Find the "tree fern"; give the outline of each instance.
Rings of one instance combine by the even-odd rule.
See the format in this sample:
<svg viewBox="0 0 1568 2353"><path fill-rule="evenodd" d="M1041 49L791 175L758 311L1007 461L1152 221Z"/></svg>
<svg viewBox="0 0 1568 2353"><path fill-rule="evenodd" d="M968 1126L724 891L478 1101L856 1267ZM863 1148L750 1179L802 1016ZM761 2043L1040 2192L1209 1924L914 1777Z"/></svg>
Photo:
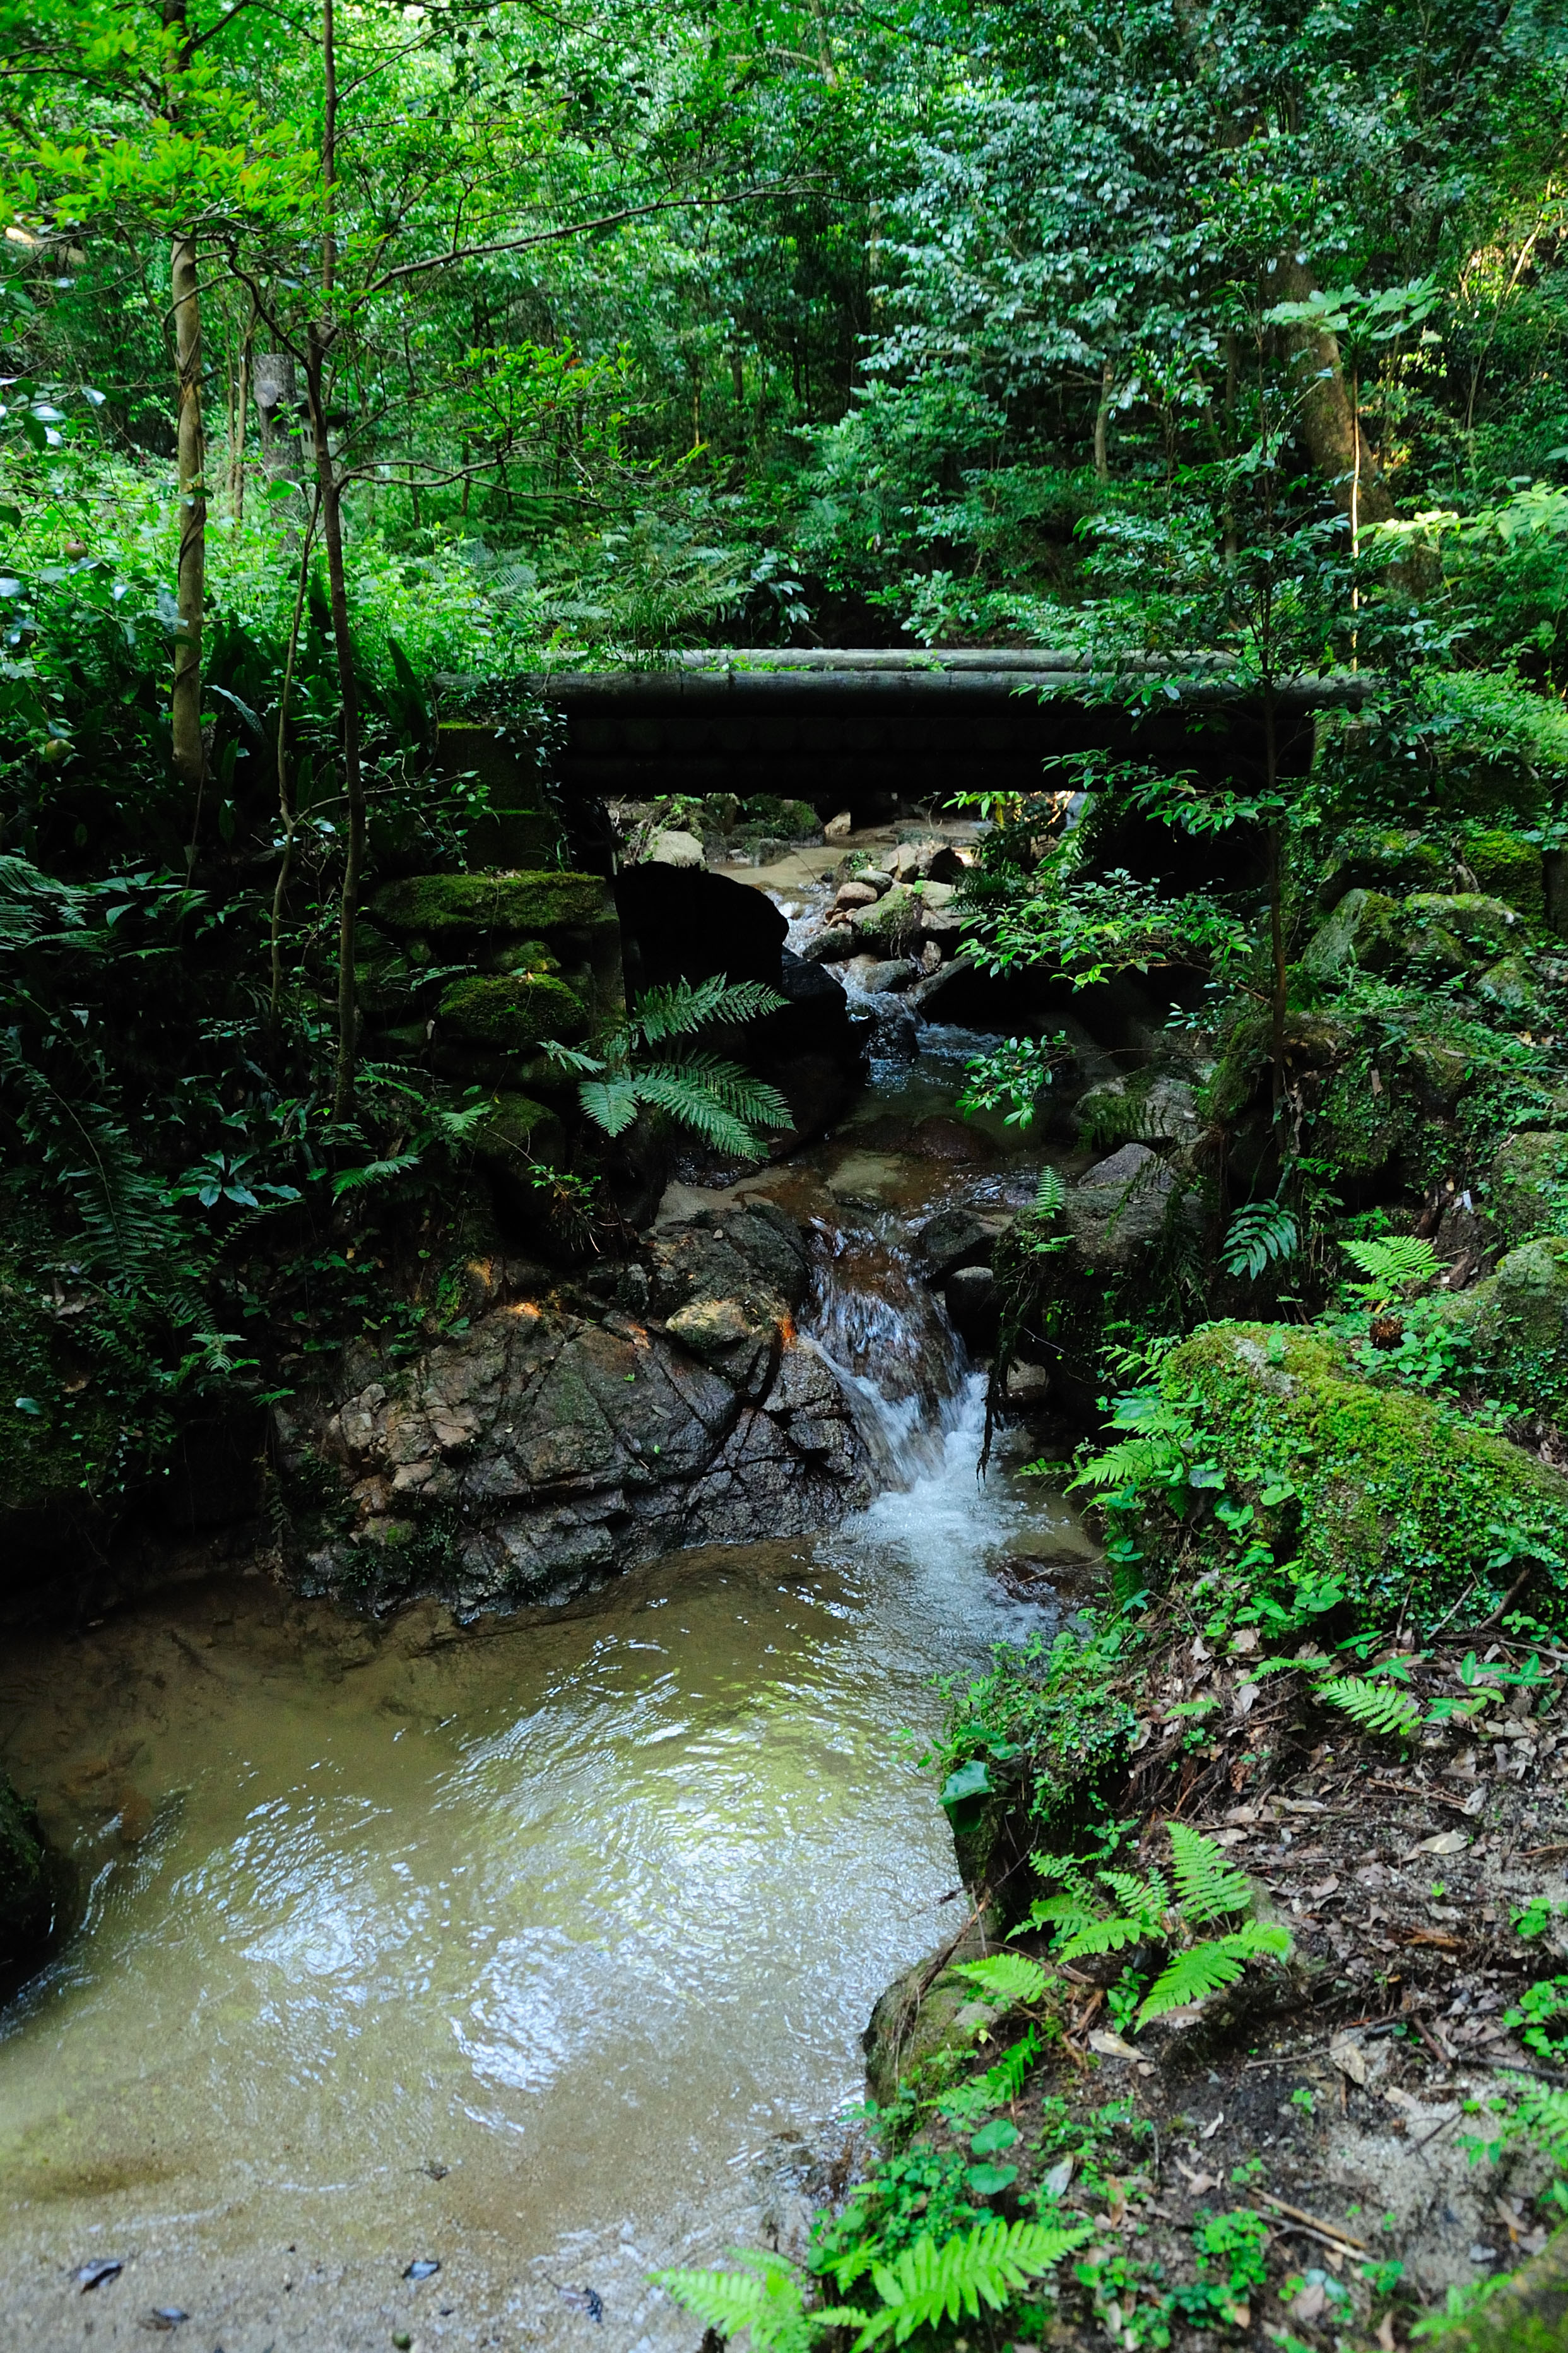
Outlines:
<svg viewBox="0 0 1568 2353"><path fill-rule="evenodd" d="M916 2241L889 2263L873 2265L872 2279L883 2308L866 2320L855 2342L857 2353L890 2335L896 2346L904 2344L918 2329L965 2315L978 2318L982 2305L1001 2311L1010 2295L1043 2274L1092 2234L1088 2223L1066 2230L1027 2221L1007 2224L998 2219L939 2245L929 2237Z"/></svg>
<svg viewBox="0 0 1568 2353"><path fill-rule="evenodd" d="M1229 1273L1256 1280L1271 1261L1286 1260L1294 1254L1300 1243L1300 1229L1294 1214L1277 1201L1247 1203L1233 1217L1221 1254L1221 1262Z"/></svg>
<svg viewBox="0 0 1568 2353"><path fill-rule="evenodd" d="M958 1971L982 1990L1011 2004L1033 2004L1042 2000L1050 1982L1047 1970L1037 1962L1016 1953L999 1953L971 1963L960 1964Z"/></svg>
<svg viewBox="0 0 1568 2353"><path fill-rule="evenodd" d="M1409 1737L1419 1721L1419 1705L1408 1691L1358 1676L1329 1679L1318 1684L1315 1695L1348 1714L1364 1729L1378 1736Z"/></svg>
<svg viewBox="0 0 1568 2353"><path fill-rule="evenodd" d="M1184 1920L1201 1923L1247 1909L1252 1899L1252 1885L1246 1874L1231 1863L1216 1841L1178 1821L1168 1824L1173 1852L1173 1866L1179 1904Z"/></svg>
<svg viewBox="0 0 1568 2353"><path fill-rule="evenodd" d="M1267 1955L1286 1958L1291 1948L1291 1936L1281 1926L1254 1921L1223 1937L1194 1945L1176 1954L1156 1978L1136 2013L1139 2027L1151 2019L1205 1999L1211 1993L1241 1978L1247 1960Z"/></svg>

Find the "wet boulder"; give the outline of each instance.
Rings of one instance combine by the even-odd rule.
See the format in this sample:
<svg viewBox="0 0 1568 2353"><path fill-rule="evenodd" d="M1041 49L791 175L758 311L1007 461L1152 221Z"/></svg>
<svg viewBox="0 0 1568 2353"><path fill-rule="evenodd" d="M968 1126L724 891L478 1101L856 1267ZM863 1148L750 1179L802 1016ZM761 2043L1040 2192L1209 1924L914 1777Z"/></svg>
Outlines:
<svg viewBox="0 0 1568 2353"><path fill-rule="evenodd" d="M645 1265L628 1270L622 1288L636 1308L552 1284L537 1267L475 1266L470 1318L407 1363L381 1362L363 1347L351 1351L331 1390L278 1415L277 1438L296 1575L306 1588L379 1609L426 1591L462 1611L560 1601L678 1545L802 1535L868 1501L873 1488L865 1448L837 1377L795 1327L809 1279L805 1246L797 1228L769 1203L701 1212L655 1233Z"/></svg>
<svg viewBox="0 0 1568 2353"><path fill-rule="evenodd" d="M1507 829L1495 828L1468 835L1462 847L1463 861L1473 876L1479 892L1507 904L1531 924L1540 924L1546 919L1544 860L1540 845Z"/></svg>
<svg viewBox="0 0 1568 2353"><path fill-rule="evenodd" d="M1131 1141L1090 1168L1068 1193L1063 1216L1084 1260L1097 1269L1128 1266L1146 1247L1164 1240L1173 1221L1197 1222L1202 1215L1195 1195L1184 1188L1176 1172L1148 1145Z"/></svg>
<svg viewBox="0 0 1568 2353"><path fill-rule="evenodd" d="M916 1229L915 1243L916 1257L929 1282L938 1285L960 1269L990 1265L996 1238L996 1229L970 1207L955 1207L940 1212Z"/></svg>
<svg viewBox="0 0 1568 2353"><path fill-rule="evenodd" d="M1398 902L1382 893L1362 887L1348 891L1310 940L1300 959L1300 971L1309 981L1343 985L1357 967L1375 973L1386 972L1400 961L1404 945Z"/></svg>

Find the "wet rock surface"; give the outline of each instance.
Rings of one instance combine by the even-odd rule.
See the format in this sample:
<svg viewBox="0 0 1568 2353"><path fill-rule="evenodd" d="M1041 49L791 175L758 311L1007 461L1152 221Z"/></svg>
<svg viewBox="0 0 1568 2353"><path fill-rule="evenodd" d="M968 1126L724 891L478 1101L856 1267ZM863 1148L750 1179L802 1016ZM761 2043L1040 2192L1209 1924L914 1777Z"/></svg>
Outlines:
<svg viewBox="0 0 1568 2353"><path fill-rule="evenodd" d="M481 1305L468 1324L400 1368L352 1351L331 1391L279 1427L284 1493L290 1502L297 1574L305 1588L382 1608L416 1589L439 1593L460 1610L565 1601L596 1582L679 1546L785 1536L830 1525L873 1492L865 1450L836 1375L795 1326L808 1284L808 1254L797 1227L769 1202L700 1213L655 1234L646 1263L624 1270L615 1302L551 1286L537 1269L499 1261L469 1270Z"/></svg>

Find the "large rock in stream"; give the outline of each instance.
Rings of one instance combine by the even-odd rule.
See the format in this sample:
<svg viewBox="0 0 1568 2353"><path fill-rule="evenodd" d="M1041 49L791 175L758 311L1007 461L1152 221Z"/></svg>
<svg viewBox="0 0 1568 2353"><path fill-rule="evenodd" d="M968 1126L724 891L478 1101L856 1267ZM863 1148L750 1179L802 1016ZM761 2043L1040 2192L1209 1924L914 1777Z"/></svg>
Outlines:
<svg viewBox="0 0 1568 2353"><path fill-rule="evenodd" d="M283 1493L290 1504L297 1571L307 1588L380 1609L418 1591L437 1593L459 1611L563 1602L597 1582L680 1545L799 1536L869 1501L873 1488L866 1451L835 1375L795 1326L808 1284L808 1258L798 1229L769 1203L702 1211L654 1235L647 1264L625 1270L615 1303L552 1285L540 1269L489 1261L469 1270L478 1306L469 1322L401 1366L378 1362L363 1346L348 1351L333 1388L279 1424Z"/></svg>

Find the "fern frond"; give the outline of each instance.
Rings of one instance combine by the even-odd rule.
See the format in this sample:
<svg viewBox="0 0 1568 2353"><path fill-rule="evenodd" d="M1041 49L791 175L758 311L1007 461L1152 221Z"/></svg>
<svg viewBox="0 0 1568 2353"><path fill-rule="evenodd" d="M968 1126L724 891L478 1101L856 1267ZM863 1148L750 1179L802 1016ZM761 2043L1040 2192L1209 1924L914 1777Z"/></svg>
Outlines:
<svg viewBox="0 0 1568 2353"><path fill-rule="evenodd" d="M1361 1677L1332 1678L1317 1685L1315 1696L1331 1703L1353 1718L1363 1728L1377 1736L1408 1737L1415 1731L1420 1713L1418 1704L1409 1691Z"/></svg>
<svg viewBox="0 0 1568 2353"><path fill-rule="evenodd" d="M1017 2097L1039 2052L1040 2043L1037 2030L1031 2025L1021 2038L1002 2053L981 2079L989 2096L999 2102L1009 2103Z"/></svg>
<svg viewBox="0 0 1568 2353"><path fill-rule="evenodd" d="M587 1074L601 1074L605 1071L606 1063L604 1057L574 1048L552 1039L541 1041L541 1050L546 1058L562 1069Z"/></svg>
<svg viewBox="0 0 1568 2353"><path fill-rule="evenodd" d="M1093 1922L1070 1936L1055 1948L1055 1956L1058 1960L1065 1961L1117 1951L1142 1941L1151 1934L1150 1925L1142 1920L1120 1916L1112 1916Z"/></svg>
<svg viewBox="0 0 1568 2353"><path fill-rule="evenodd" d="M760 2250L735 2251L736 2260L751 2268L742 2272L666 2270L651 2274L655 2282L711 2330L726 2339L748 2329L753 2353L805 2353L814 2333L813 2318L820 2325L828 2316L807 2316L801 2282L787 2260ZM859 2312L837 2316L860 2323L865 2316Z"/></svg>
<svg viewBox="0 0 1568 2353"><path fill-rule="evenodd" d="M756 1127L788 1127L792 1116L779 1092L752 1078L739 1067L707 1057L692 1057L690 1060L660 1064L635 1072L629 1082L640 1100L662 1111L719 1149L755 1157L762 1148Z"/></svg>
<svg viewBox="0 0 1568 2353"><path fill-rule="evenodd" d="M903 2345L915 2331L945 2318L978 2317L982 2304L1000 2311L1010 2295L1042 2275L1092 2234L1089 2223L1065 2230L1026 2221L1009 2224L998 2220L938 2245L929 2237L919 2239L889 2264L875 2264L871 2274L883 2308L867 2321L856 2341L857 2353L891 2334L895 2345Z"/></svg>
<svg viewBox="0 0 1568 2353"><path fill-rule="evenodd" d="M1035 1851L1029 1857L1030 1865L1037 1877L1045 1883L1059 1882L1089 1911L1094 1910L1095 1899L1092 1886L1076 1859L1069 1856L1059 1856Z"/></svg>
<svg viewBox="0 0 1568 2353"><path fill-rule="evenodd" d="M630 1126L637 1114L638 1093L635 1082L625 1076L607 1079L584 1079L578 1086L578 1099L586 1115L606 1134L614 1138Z"/></svg>
<svg viewBox="0 0 1568 2353"><path fill-rule="evenodd" d="M378 1184L418 1167L421 1155L416 1151L374 1161L360 1166L342 1171L332 1182L332 1197L335 1201L351 1192Z"/></svg>
<svg viewBox="0 0 1568 2353"><path fill-rule="evenodd" d="M642 992L635 1002L630 1026L642 1043L652 1045L675 1036L690 1035L710 1023L738 1025L781 1008L787 1000L765 984L751 981L731 985L722 973L695 984L684 980Z"/></svg>
<svg viewBox="0 0 1568 2353"><path fill-rule="evenodd" d="M1093 1921L1099 1915L1090 1897L1075 1894L1065 1894L1037 1899L1031 1907L1025 1925L1029 1929L1051 1924L1070 1932Z"/></svg>
<svg viewBox="0 0 1568 2353"><path fill-rule="evenodd" d="M1152 1928L1159 1925L1169 1906L1169 1891L1162 1875L1156 1872L1145 1877L1120 1871L1103 1870L1098 1874L1101 1882L1111 1890L1126 1916L1145 1920Z"/></svg>
<svg viewBox="0 0 1568 2353"><path fill-rule="evenodd" d="M1256 1280L1271 1261L1287 1260L1299 1248L1300 1231L1295 1215L1277 1201L1247 1203L1234 1215L1221 1253L1221 1262L1229 1273Z"/></svg>
<svg viewBox="0 0 1568 2353"><path fill-rule="evenodd" d="M959 1966L957 1973L970 1979L980 1990L1012 2004L1037 2003L1043 1998L1050 1980L1045 1968L1026 1957L1014 1953L1001 1953Z"/></svg>
<svg viewBox="0 0 1568 2353"><path fill-rule="evenodd" d="M1394 1235L1365 1240L1347 1240L1343 1245L1346 1255L1370 1282L1392 1290L1411 1282L1429 1281L1438 1271L1440 1262L1429 1240L1405 1235Z"/></svg>
<svg viewBox="0 0 1568 2353"><path fill-rule="evenodd" d="M1181 1911L1187 1921L1198 1923L1247 1909L1253 1899L1253 1887L1246 1874L1231 1863L1215 1841L1180 1822L1169 1823L1173 1871Z"/></svg>
<svg viewBox="0 0 1568 2353"><path fill-rule="evenodd" d="M737 1063L704 1054L684 1052L678 1059L646 1066L649 1071L699 1081L708 1094L733 1116L753 1126L787 1127L793 1118L786 1100L777 1089Z"/></svg>
<svg viewBox="0 0 1568 2353"><path fill-rule="evenodd" d="M1210 1994L1241 1978L1247 1960L1268 1954L1285 1958L1292 1947L1288 1931L1270 1924L1250 1923L1244 1928L1226 1936L1195 1945L1174 1956L1151 1987L1137 2013L1137 2025L1167 2012L1202 2000Z"/></svg>
<svg viewBox="0 0 1568 2353"><path fill-rule="evenodd" d="M1066 1187L1060 1173L1053 1167L1048 1166L1042 1170L1037 1185L1034 1205L1034 1214L1042 1219L1053 1219L1060 1214L1066 1201Z"/></svg>

